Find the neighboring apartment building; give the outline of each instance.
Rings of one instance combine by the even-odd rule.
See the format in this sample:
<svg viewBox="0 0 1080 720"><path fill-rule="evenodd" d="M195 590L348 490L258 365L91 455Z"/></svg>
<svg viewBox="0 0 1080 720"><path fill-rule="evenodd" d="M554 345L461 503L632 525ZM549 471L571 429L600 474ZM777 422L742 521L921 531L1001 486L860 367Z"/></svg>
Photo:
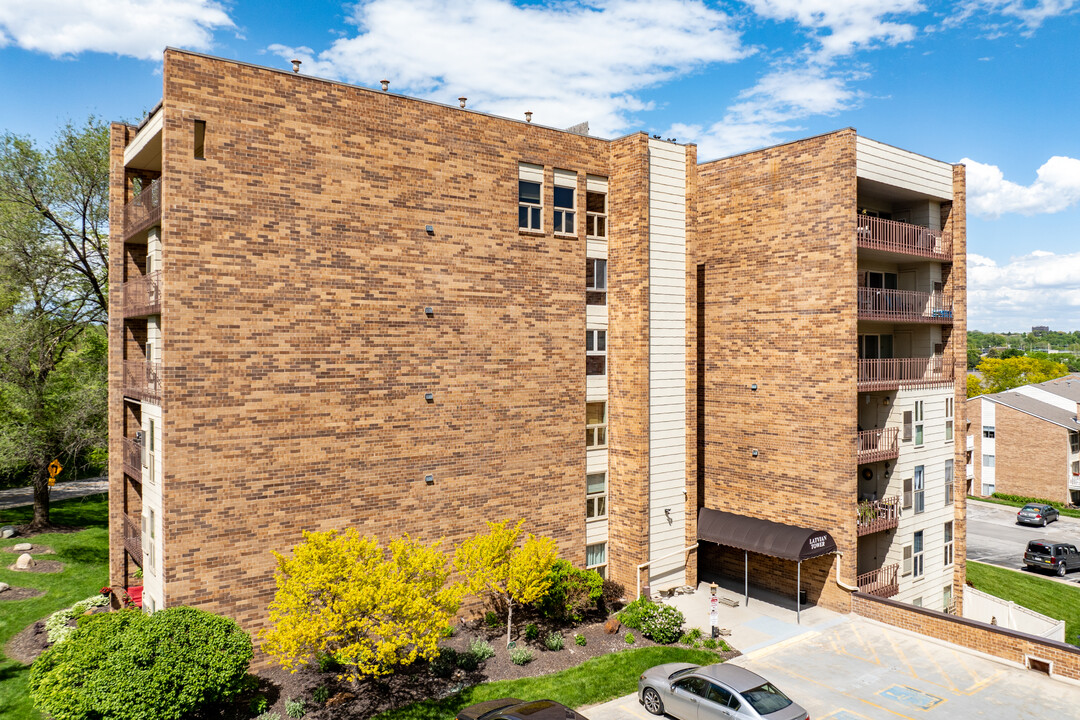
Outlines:
<svg viewBox="0 0 1080 720"><path fill-rule="evenodd" d="M139 127L113 125L111 187L110 443L111 580L116 587L142 584L146 608L194 604L259 628L273 593L271 549L286 552L306 531L352 526L383 539L405 532L452 547L493 520L525 517L527 530L555 538L564 557L627 585L678 586L726 570L794 597L796 576L811 600L846 611L850 586L938 607L942 588L963 586L962 494L950 505L947 459L963 449L947 435L964 348L963 171L844 131L698 166L695 147L635 134L610 140L173 49L165 53L163 101ZM724 525L725 510L753 525L774 519L807 536L803 564L767 547L699 532L699 522Z"/></svg>
<svg viewBox="0 0 1080 720"><path fill-rule="evenodd" d="M1023 386L999 393L976 396L966 401L968 422L966 441L967 457L966 473L969 494L987 496L997 492L1080 505L1080 375L1073 374L1041 383Z"/></svg>

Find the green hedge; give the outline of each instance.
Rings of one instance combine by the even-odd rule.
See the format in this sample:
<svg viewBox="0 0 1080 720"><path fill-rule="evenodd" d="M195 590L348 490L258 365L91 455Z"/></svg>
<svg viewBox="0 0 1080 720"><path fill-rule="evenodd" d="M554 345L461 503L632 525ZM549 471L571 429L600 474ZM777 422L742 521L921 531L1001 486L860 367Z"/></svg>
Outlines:
<svg viewBox="0 0 1080 720"><path fill-rule="evenodd" d="M1029 503L1046 504L1060 510L1065 508L1065 504L1060 502L1053 501L1041 498L1021 496L995 492L991 497L1011 503L1016 503L1020 505L1025 505Z"/></svg>

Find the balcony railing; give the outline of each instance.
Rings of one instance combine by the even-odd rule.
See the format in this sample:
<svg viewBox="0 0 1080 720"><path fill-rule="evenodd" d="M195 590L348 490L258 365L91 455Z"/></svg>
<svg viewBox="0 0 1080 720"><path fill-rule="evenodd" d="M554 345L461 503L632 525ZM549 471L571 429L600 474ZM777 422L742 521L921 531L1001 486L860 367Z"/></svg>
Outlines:
<svg viewBox="0 0 1080 720"><path fill-rule="evenodd" d="M157 404L161 403L161 367L159 363L135 360L124 362L124 393L129 397Z"/></svg>
<svg viewBox="0 0 1080 720"><path fill-rule="evenodd" d="M1080 475L1075 474L1070 472L1068 478L1068 488L1071 490L1080 490Z"/></svg>
<svg viewBox="0 0 1080 720"><path fill-rule="evenodd" d="M141 566L143 556L141 542L141 529L139 521L126 514L123 514L124 548L138 565Z"/></svg>
<svg viewBox="0 0 1080 720"><path fill-rule="evenodd" d="M880 597L887 598L895 595L899 592L898 581L898 575L899 565L895 563L861 575L857 576L857 585L860 591Z"/></svg>
<svg viewBox="0 0 1080 720"><path fill-rule="evenodd" d="M902 322L951 323L953 318L952 299L943 293L929 293L913 291L858 287L858 315L860 319L893 322Z"/></svg>
<svg viewBox="0 0 1080 720"><path fill-rule="evenodd" d="M858 460L859 464L875 462L897 458L899 454L898 438L899 428L893 427L889 428L859 431L857 435L858 441Z"/></svg>
<svg viewBox="0 0 1080 720"><path fill-rule="evenodd" d="M967 480L971 480L974 479L974 471L973 464L969 463L965 465L965 475Z"/></svg>
<svg viewBox="0 0 1080 720"><path fill-rule="evenodd" d="M861 536L896 528L899 520L901 507L899 497L889 497L881 500L869 501L862 501L858 504L857 515L857 535Z"/></svg>
<svg viewBox="0 0 1080 720"><path fill-rule="evenodd" d="M125 240L137 233L161 222L161 177L153 181L134 198L124 206L124 236Z"/></svg>
<svg viewBox="0 0 1080 720"><path fill-rule="evenodd" d="M918 387L932 384L952 381L952 364L946 364L942 356L924 358L859 359L858 391L870 391L893 390L902 387Z"/></svg>
<svg viewBox="0 0 1080 720"><path fill-rule="evenodd" d="M142 454L143 446L132 439L126 437L122 438L123 456L123 471L130 477L140 482L142 481Z"/></svg>
<svg viewBox="0 0 1080 720"><path fill-rule="evenodd" d="M945 261L952 261L952 244L949 236L938 231L904 222L888 220L861 214L857 216L857 234L859 247L935 259Z"/></svg>
<svg viewBox="0 0 1080 720"><path fill-rule="evenodd" d="M125 317L140 317L160 314L161 302L161 271L155 271L128 281L123 284L123 309Z"/></svg>

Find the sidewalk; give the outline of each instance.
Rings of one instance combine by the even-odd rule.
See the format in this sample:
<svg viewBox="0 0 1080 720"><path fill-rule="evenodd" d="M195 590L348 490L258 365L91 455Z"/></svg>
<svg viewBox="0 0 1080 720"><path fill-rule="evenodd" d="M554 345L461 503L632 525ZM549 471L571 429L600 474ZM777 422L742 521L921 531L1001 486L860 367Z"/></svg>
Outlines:
<svg viewBox="0 0 1080 720"><path fill-rule="evenodd" d="M108 477L102 477L63 482L59 482L51 489L50 498L52 502L95 494L108 492ZM0 490L0 509L8 509L33 504L33 487L28 486L4 490Z"/></svg>

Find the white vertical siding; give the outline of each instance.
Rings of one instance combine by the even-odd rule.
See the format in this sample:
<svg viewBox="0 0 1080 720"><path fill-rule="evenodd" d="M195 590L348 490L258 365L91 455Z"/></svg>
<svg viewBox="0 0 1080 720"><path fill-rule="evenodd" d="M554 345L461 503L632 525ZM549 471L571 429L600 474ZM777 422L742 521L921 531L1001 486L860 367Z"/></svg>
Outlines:
<svg viewBox="0 0 1080 720"><path fill-rule="evenodd" d="M900 187L948 201L952 201L952 165L863 137L856 137L856 168L858 177Z"/></svg>
<svg viewBox="0 0 1080 720"><path fill-rule="evenodd" d="M685 309L686 295L686 191L685 148L671 143L649 140L650 177L649 209L650 219L650 326L649 339L650 395L650 557L650 583L655 589L685 584L685 556L679 555L662 560L656 560L685 547L685 464L686 382L685 347L686 325Z"/></svg>
<svg viewBox="0 0 1080 720"><path fill-rule="evenodd" d="M162 473L163 469L162 446L163 427L161 406L143 403L141 407L142 413L142 423L145 447L150 448L149 434L150 420L154 421L154 439L153 468L144 468L144 481L142 485L142 524L144 607L148 607L147 598L152 598L154 607L160 609L164 608L166 599L163 571L165 564L165 552L163 526ZM151 508L156 519L155 538L155 561L153 569L149 565L150 538L149 520ZM144 462L151 459L148 450L144 455Z"/></svg>

